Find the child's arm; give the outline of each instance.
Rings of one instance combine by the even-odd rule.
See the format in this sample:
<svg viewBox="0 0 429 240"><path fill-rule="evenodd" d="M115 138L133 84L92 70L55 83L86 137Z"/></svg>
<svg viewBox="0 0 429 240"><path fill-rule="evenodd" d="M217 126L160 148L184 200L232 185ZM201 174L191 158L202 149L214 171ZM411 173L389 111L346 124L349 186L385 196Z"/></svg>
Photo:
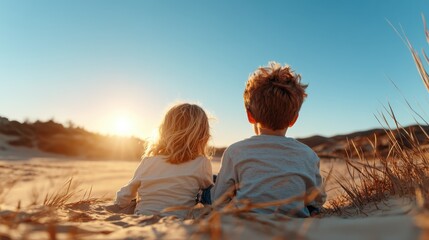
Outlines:
<svg viewBox="0 0 429 240"><path fill-rule="evenodd" d="M319 195L315 198L316 206L318 206L320 208L322 207L326 200L327 195L326 194L324 187L323 179L322 178L320 174L320 161L318 164L318 169L316 173L316 185L319 189L321 191Z"/></svg>
<svg viewBox="0 0 429 240"><path fill-rule="evenodd" d="M215 183L213 188L211 190L211 194L213 202L224 196L226 194L231 194L231 196L235 194L236 188L235 190L236 184L236 182L234 176L234 170L232 160L229 158L227 150L221 160L221 167ZM223 200L229 201L230 200L230 196Z"/></svg>
<svg viewBox="0 0 429 240"><path fill-rule="evenodd" d="M136 194L138 189L139 188L141 183L139 179L143 171L143 161L145 160L142 160L139 165L133 177L128 184L123 187L116 193L116 197L115 204L116 204L123 208L128 206L132 201L132 200L136 198Z"/></svg>
<svg viewBox="0 0 429 240"><path fill-rule="evenodd" d="M315 186L320 192L312 202L307 205L310 206L312 206L311 207L320 209L322 207L326 200L326 194L323 188L323 180L320 174L320 159L317 163L317 167L315 175Z"/></svg>
<svg viewBox="0 0 429 240"><path fill-rule="evenodd" d="M201 184L200 188L202 189L206 189L211 186L213 185L213 177L212 166L210 160L206 159L204 159L204 161L202 173Z"/></svg>

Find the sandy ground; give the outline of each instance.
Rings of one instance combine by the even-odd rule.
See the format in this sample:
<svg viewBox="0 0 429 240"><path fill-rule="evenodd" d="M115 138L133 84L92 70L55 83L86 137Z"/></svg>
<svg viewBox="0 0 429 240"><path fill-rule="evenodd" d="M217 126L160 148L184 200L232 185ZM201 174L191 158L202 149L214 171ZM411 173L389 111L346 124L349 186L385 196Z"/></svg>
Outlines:
<svg viewBox="0 0 429 240"><path fill-rule="evenodd" d="M26 160L12 160L4 161L0 160L0 180L4 181L8 179L16 179L17 181L4 200L5 205L15 205L19 200L24 207L33 201L32 195L36 194L52 192L61 189L71 178L73 184L81 194L76 194L78 196L90 191L92 197L110 199L114 198L116 191L131 179L139 163L138 161L92 161L64 158L33 158ZM217 172L220 166L220 162L216 160L213 163L213 170ZM75 198L74 200L81 200Z"/></svg>
<svg viewBox="0 0 429 240"><path fill-rule="evenodd" d="M251 214L230 215L232 214L219 214L218 218L190 220L181 220L173 217L139 216L115 212L110 205L116 191L131 178L138 163L134 161L90 161L66 158L18 148L3 148L0 152L0 182L5 183L16 180L13 185L3 186L0 192L0 239L188 239L264 239L268 238L321 239L425 239L425 230L429 224L429 216L416 210L412 201L405 199L392 199L377 206L368 206L367 216L358 215L346 218L332 217L301 219L293 219L274 215L258 216ZM46 196L65 189L66 183L71 177L77 194L67 202L77 202L52 209L40 206ZM338 175L345 173L344 163L340 160L326 160L321 163L322 176L326 174L333 165ZM328 183L328 198L334 198L339 194L337 186L333 183ZM218 172L220 165L219 159L214 159L213 164L214 173ZM91 190L91 197L99 200L88 200L88 195ZM28 206L34 202L37 206Z"/></svg>

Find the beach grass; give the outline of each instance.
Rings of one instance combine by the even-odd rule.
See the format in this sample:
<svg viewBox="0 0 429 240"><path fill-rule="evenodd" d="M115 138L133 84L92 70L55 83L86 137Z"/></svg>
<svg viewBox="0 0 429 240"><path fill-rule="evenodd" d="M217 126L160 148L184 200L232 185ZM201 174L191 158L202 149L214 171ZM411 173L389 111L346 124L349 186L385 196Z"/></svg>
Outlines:
<svg viewBox="0 0 429 240"><path fill-rule="evenodd" d="M383 126L388 137L390 147L387 156L380 154L377 149L377 136L371 139L367 139L373 150L373 158L363 156L361 147L352 141L349 141L347 152L347 175L338 175L334 177L337 184L340 186L344 193L337 198L330 201L331 210L327 212L343 215L343 214L366 214L363 210L365 205L372 204L378 209L377 205L391 197L409 197L416 201L417 207L423 209L429 209L429 146L422 144L415 135L415 129L408 129L402 126L398 120L390 104L377 117L378 122ZM429 63L429 59L423 49L424 60L423 61L405 34L401 33L392 25L391 25L409 49L424 86L429 93L429 76L424 65ZM405 98L405 101L410 109L417 117L412 116L428 140L429 138L429 133L425 131L419 121L429 126L427 121L413 108L409 102ZM427 44L429 44L429 31L427 27L425 17L422 15ZM354 159L350 156L358 156ZM349 209L353 209L351 213Z"/></svg>

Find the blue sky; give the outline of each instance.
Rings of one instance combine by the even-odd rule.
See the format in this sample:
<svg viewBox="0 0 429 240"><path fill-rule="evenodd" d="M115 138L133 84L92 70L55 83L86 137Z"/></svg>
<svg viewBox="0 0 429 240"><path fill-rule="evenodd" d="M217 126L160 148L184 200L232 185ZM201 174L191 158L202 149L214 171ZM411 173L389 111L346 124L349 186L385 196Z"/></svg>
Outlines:
<svg viewBox="0 0 429 240"><path fill-rule="evenodd" d="M52 118L63 123L69 120L92 131L109 134L116 133L118 118L126 119L130 133L145 138L150 136L161 120L166 109L177 101L197 102L216 118L212 121L213 145L224 146L252 135L252 129L245 117L242 96L245 82L252 71L272 60L291 65L302 77L302 81L309 84L308 96L302 108L300 118L295 126L288 131L289 136L306 137L316 134L330 136L380 126L374 116L390 102L404 126L414 121L402 95L428 120L429 95L423 86L407 48L386 20L397 27L401 26L417 50L428 49L425 39L421 13L429 13L429 3L423 0L299 1L25 1L0 1L0 115L13 119L46 120ZM397 90L390 81L394 81L402 93Z"/></svg>

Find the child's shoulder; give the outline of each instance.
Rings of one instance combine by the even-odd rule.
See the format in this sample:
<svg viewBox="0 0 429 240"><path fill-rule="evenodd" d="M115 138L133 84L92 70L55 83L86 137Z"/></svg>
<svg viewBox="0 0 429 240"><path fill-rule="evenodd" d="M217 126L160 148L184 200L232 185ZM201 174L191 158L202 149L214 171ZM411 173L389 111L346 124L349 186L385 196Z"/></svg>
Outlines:
<svg viewBox="0 0 429 240"><path fill-rule="evenodd" d="M237 155L241 153L247 153L245 152L250 151L252 152L257 151L260 149L269 148L274 145L276 140L272 140L272 136L264 135L255 135L250 137L236 142L230 145L225 151L226 154ZM277 137L280 138L281 140L281 137Z"/></svg>
<svg viewBox="0 0 429 240"><path fill-rule="evenodd" d="M201 156L203 155L199 156L190 162L194 161L192 162L198 162L204 164L211 164L211 158L209 158L205 156Z"/></svg>
<svg viewBox="0 0 429 240"><path fill-rule="evenodd" d="M150 162L157 161L163 159L165 159L165 156L161 155L157 155L153 156L145 156L142 158L142 162Z"/></svg>
<svg viewBox="0 0 429 240"><path fill-rule="evenodd" d="M254 145L258 146L262 145L263 146L270 146L279 145L294 146L302 148L306 150L310 150L312 149L305 144L299 141L294 138L281 136L269 135L256 135L251 137L241 140L230 145L228 148L234 149L235 148L240 148L249 146L254 146Z"/></svg>
<svg viewBox="0 0 429 240"><path fill-rule="evenodd" d="M307 145L293 138L268 135L259 135L257 136L253 136L249 138L236 142L232 144L226 149L225 153L227 154L236 155L248 151L253 151L251 152L260 151L266 151L271 149L275 149L277 150L282 149L286 152L290 151L296 154L304 155L310 158L317 160L318 158L317 154Z"/></svg>
<svg viewBox="0 0 429 240"><path fill-rule="evenodd" d="M314 152L312 148L309 147L309 146L302 142L294 138L289 138L294 141L296 145L300 147L304 150L311 152Z"/></svg>
<svg viewBox="0 0 429 240"><path fill-rule="evenodd" d="M241 150L239 149L244 149L248 146L252 144L253 140L253 137L250 137L236 142L232 144L226 148L225 152L235 152Z"/></svg>
<svg viewBox="0 0 429 240"><path fill-rule="evenodd" d="M315 158L318 159L318 157L314 150L307 145L294 138L286 138L291 142L289 143L293 143L294 151L301 154L306 155L311 158Z"/></svg>
<svg viewBox="0 0 429 240"><path fill-rule="evenodd" d="M154 156L144 156L141 161L140 164L141 165L145 165L143 166L149 167L153 165L158 165L163 163L167 163L166 161L166 157L162 155L156 155Z"/></svg>

